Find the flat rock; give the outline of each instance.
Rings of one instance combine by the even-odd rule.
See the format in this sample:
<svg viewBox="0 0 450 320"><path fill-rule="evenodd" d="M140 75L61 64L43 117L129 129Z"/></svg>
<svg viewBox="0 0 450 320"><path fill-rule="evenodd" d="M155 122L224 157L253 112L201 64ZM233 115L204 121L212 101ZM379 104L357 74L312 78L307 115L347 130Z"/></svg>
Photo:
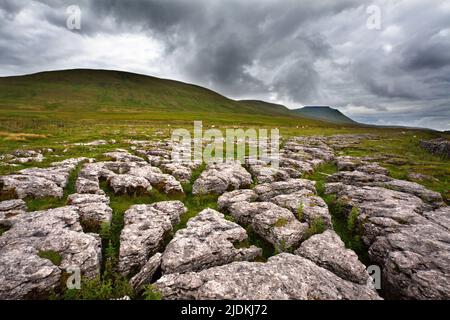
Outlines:
<svg viewBox="0 0 450 320"><path fill-rule="evenodd" d="M139 271L145 264L150 256L154 255L161 247L164 242L166 236L171 232L173 228L180 220L180 215L187 211L182 202L178 201L166 201L148 205L134 205L124 213L124 227L121 233L120 242L119 269L123 275L127 275L135 271Z"/></svg>
<svg viewBox="0 0 450 320"><path fill-rule="evenodd" d="M341 278L355 283L364 284L368 284L369 276L364 265L359 261L358 257L354 251L345 248L345 245L338 235L333 230L327 230L320 234L314 235L302 243L300 247L294 253L315 262L317 265L330 271Z"/></svg>
<svg viewBox="0 0 450 320"><path fill-rule="evenodd" d="M448 209L436 210L412 194L378 187L344 185L340 183L326 184L326 192L334 194L348 207L357 207L359 212L357 219L362 234L362 238L369 249L369 256L373 262L382 267L383 281L383 288L388 297L408 299L450 299L450 293L450 237L450 233L445 226L448 219ZM435 223L436 215L443 215L440 223Z"/></svg>
<svg viewBox="0 0 450 320"><path fill-rule="evenodd" d="M108 157L114 160L114 161L125 162L144 162L146 161L142 158L131 154L127 151L125 150L116 150L118 151L109 152L104 154L104 156Z"/></svg>
<svg viewBox="0 0 450 320"><path fill-rule="evenodd" d="M42 198L49 197L62 198L63 194L63 189L54 182L50 180L40 177L21 175L14 175L4 176L0 177L0 193L3 194L11 195L18 198L23 199L28 197L33 198Z"/></svg>
<svg viewBox="0 0 450 320"><path fill-rule="evenodd" d="M279 195L284 195L299 192L305 189L311 190L314 194L316 193L315 184L313 181L304 179L290 179L292 180L271 183L261 184L256 186L253 190L258 196L258 200L263 201L269 201L273 198Z"/></svg>
<svg viewBox="0 0 450 320"><path fill-rule="evenodd" d="M289 173L282 169L269 166L261 165L249 165L249 171L258 183L269 183L277 181L282 181L289 180L291 177Z"/></svg>
<svg viewBox="0 0 450 320"><path fill-rule="evenodd" d="M222 163L218 164L212 164L208 166L194 183L192 190L193 195L200 195L213 194L220 195L227 191L231 191L237 189L246 188L250 186L252 182L252 177L240 164L230 163Z"/></svg>
<svg viewBox="0 0 450 320"><path fill-rule="evenodd" d="M222 194L218 199L218 206L219 210L228 210L229 207L233 204L239 202L252 202L256 201L258 197L254 191L250 189L242 189L240 190L236 190Z"/></svg>
<svg viewBox="0 0 450 320"><path fill-rule="evenodd" d="M303 189L302 191L285 195L280 195L273 198L270 201L281 207L288 209L297 216L298 219L311 225L316 219L321 219L326 227L332 229L332 219L328 209L328 206L322 198L314 195L310 189Z"/></svg>
<svg viewBox="0 0 450 320"><path fill-rule="evenodd" d="M247 234L245 230L237 224L226 220L223 214L211 209L205 209L196 216L188 221L186 228L178 231L172 240L165 249L162 259L162 270L164 274L173 273L183 273L193 271L198 271L215 266L227 264L234 261L252 261L262 254L262 250L254 246L246 248L236 248L234 244L247 240Z"/></svg>
<svg viewBox="0 0 450 320"><path fill-rule="evenodd" d="M204 270L197 273L175 274L165 275L154 284L162 293L164 299L225 300L338 300L344 299L353 300L381 299L375 291L366 286L347 281L335 275L331 272L318 266L311 261L300 256L285 253L269 258L268 263L248 262L237 262Z"/></svg>

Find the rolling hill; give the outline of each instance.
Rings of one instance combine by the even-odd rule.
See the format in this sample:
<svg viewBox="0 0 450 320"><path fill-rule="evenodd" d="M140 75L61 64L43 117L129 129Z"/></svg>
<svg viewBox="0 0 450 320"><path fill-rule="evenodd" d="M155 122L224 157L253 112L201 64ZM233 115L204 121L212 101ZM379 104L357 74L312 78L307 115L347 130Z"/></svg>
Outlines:
<svg viewBox="0 0 450 320"><path fill-rule="evenodd" d="M358 123L343 114L343 113L336 109L332 108L328 106L307 106L302 108L293 110L296 114L306 118L324 121L340 124L356 125Z"/></svg>
<svg viewBox="0 0 450 320"><path fill-rule="evenodd" d="M251 114L256 112L265 115L280 114L280 107L260 107L259 103L234 101L215 92L198 86L176 81L163 79L131 73L115 71L75 69L77 70L70 70L46 72L22 76L4 77L0 78L0 108L7 108L12 106L21 110L42 111L119 112L168 111L172 112L247 113Z"/></svg>
<svg viewBox="0 0 450 320"><path fill-rule="evenodd" d="M182 119L186 118L209 119L227 118L231 121L241 118L255 118L277 119L277 124L285 122L323 126L328 125L323 121L338 124L357 124L336 110L329 108L322 108L291 110L282 105L256 100L233 100L211 90L196 85L127 72L83 69L66 70L43 72L29 75L6 77L0 77L0 117L19 118L61 119L69 120L74 118L74 114L81 119L95 119L103 117L120 120L147 119Z"/></svg>

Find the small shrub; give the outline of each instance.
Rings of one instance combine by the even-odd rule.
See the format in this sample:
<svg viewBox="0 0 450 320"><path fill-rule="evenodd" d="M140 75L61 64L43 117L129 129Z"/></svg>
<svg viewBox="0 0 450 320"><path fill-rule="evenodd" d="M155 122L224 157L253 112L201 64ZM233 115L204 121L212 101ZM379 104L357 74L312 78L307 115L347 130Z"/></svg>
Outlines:
<svg viewBox="0 0 450 320"><path fill-rule="evenodd" d="M349 230L349 231L353 233L355 230L356 229L357 219L359 215L359 210L357 207L353 207L348 217L347 222L347 226Z"/></svg>
<svg viewBox="0 0 450 320"><path fill-rule="evenodd" d="M153 285L147 285L144 290L143 295L144 300L162 300L162 295L160 291Z"/></svg>
<svg viewBox="0 0 450 320"><path fill-rule="evenodd" d="M38 254L39 257L50 260L55 266L60 266L62 259L61 255L57 252L52 250L48 250L46 251L39 251Z"/></svg>
<svg viewBox="0 0 450 320"><path fill-rule="evenodd" d="M303 211L304 205L302 202L299 207L297 209L297 217L299 221L302 221L303 217Z"/></svg>
<svg viewBox="0 0 450 320"><path fill-rule="evenodd" d="M322 217L316 217L310 224L310 225L307 231L306 232L305 238L307 239L316 234L319 234L324 232L325 230L325 225L324 221Z"/></svg>

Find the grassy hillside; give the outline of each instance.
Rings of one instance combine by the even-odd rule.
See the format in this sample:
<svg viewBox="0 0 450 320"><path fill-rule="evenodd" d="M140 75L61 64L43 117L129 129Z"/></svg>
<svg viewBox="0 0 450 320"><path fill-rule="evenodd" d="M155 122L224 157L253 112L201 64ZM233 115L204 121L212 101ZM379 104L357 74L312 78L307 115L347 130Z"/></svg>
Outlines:
<svg viewBox="0 0 450 320"><path fill-rule="evenodd" d="M306 107L293 110L296 114L307 118L331 122L341 124L355 125L358 123L346 116L338 110L327 106L308 106Z"/></svg>
<svg viewBox="0 0 450 320"><path fill-rule="evenodd" d="M279 112L277 108L266 107L262 108L255 104L235 101L227 98L213 91L197 86L176 81L162 79L130 73L114 71L92 70L78 70L46 72L26 76L8 77L0 78L0 109L13 109L22 111L85 112L124 112L128 113L149 111L156 112L204 112L227 113L231 112L250 113L258 112L263 115L271 115Z"/></svg>

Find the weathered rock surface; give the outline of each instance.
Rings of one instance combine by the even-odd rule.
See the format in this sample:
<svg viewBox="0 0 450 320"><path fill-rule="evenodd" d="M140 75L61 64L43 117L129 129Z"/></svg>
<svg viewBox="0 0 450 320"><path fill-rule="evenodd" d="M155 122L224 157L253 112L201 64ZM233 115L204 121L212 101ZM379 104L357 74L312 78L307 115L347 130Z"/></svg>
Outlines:
<svg viewBox="0 0 450 320"><path fill-rule="evenodd" d="M119 270L123 275L127 275L142 268L145 264L150 256L154 255L161 247L166 237L172 230L174 225L179 223L181 214L186 213L186 209L181 201L166 201L148 205L134 205L124 213L124 227L121 234L120 241Z"/></svg>
<svg viewBox="0 0 450 320"><path fill-rule="evenodd" d="M90 229L98 231L102 224L105 223L110 224L112 219L112 210L109 206L110 201L108 197L104 195L90 194L73 194L68 197L68 204L70 205L77 206L81 221L84 226Z"/></svg>
<svg viewBox="0 0 450 320"><path fill-rule="evenodd" d="M236 190L222 194L218 199L218 206L219 210L223 210L227 211L230 206L235 203L240 202L252 202L256 201L258 197L254 191L249 189L242 189L240 190Z"/></svg>
<svg viewBox="0 0 450 320"><path fill-rule="evenodd" d="M364 265L358 259L358 257L354 251L345 248L345 245L338 235L333 230L328 230L320 234L314 235L304 242L301 245L294 253L315 262L319 266L332 272L343 279L360 284L367 284L368 282L369 276Z"/></svg>
<svg viewBox="0 0 450 320"><path fill-rule="evenodd" d="M0 194L5 194L14 198L39 198L52 197L61 198L63 195L63 189L67 184L69 177L71 171L75 169L76 165L81 162L87 160L87 158L73 158L61 162L53 163L51 167L47 168L31 168L22 170L15 174L3 176L0 177Z"/></svg>
<svg viewBox="0 0 450 320"><path fill-rule="evenodd" d="M142 158L131 154L127 151L126 150L118 149L118 150L111 152L110 152L103 154L107 157L109 157L115 161L124 162L144 162L146 161Z"/></svg>
<svg viewBox="0 0 450 320"><path fill-rule="evenodd" d="M203 171L199 178L195 181L191 192L195 195L215 194L220 195L227 191L249 187L252 182L252 177L240 164L230 163L223 163L219 164L211 164Z"/></svg>
<svg viewBox="0 0 450 320"><path fill-rule="evenodd" d="M445 226L450 210L442 209L437 211L417 197L408 193L377 187L347 185L340 183L331 183L326 185L327 193L335 194L349 207L357 207L359 211L357 219L365 243L369 248L369 255L372 261L382 267L383 273L383 288L389 296L398 298L417 299L448 299L450 295L450 234ZM435 223L436 215L440 216L441 223Z"/></svg>
<svg viewBox="0 0 450 320"><path fill-rule="evenodd" d="M359 158L348 156L342 156L336 158L336 163L339 171L355 171L355 170L371 174L375 174L388 175L388 170L382 167L378 164L365 161Z"/></svg>
<svg viewBox="0 0 450 320"><path fill-rule="evenodd" d="M421 141L420 143L421 147L425 149L431 153L434 154L442 155L450 158L450 141L447 139L443 138L439 138L437 139L426 141Z"/></svg>
<svg viewBox="0 0 450 320"><path fill-rule="evenodd" d="M437 192L432 191L417 183L403 180L397 180L382 174L375 173L375 174L359 171L341 171L327 178L327 182L340 182L348 185L361 186L377 186L395 190L414 195L419 197L426 202L435 206L441 206L443 202L442 196Z"/></svg>
<svg viewBox="0 0 450 320"><path fill-rule="evenodd" d="M178 231L171 242L167 246L162 258L162 270L164 274L173 273L183 273L193 271L198 271L215 266L227 264L234 261L252 261L262 254L262 250L254 246L247 248L236 248L234 244L247 240L247 234L245 230L235 223L226 220L223 214L211 209L205 209L196 216L188 221L186 228Z"/></svg>
<svg viewBox="0 0 450 320"><path fill-rule="evenodd" d="M303 189L302 191L285 195L280 195L273 198L270 201L281 207L288 209L300 219L310 225L319 218L327 228L332 228L332 220L326 203L322 198L314 195L310 189Z"/></svg>
<svg viewBox="0 0 450 320"><path fill-rule="evenodd" d="M139 195L148 194L152 189L150 182L145 178L127 174L121 174L119 175L115 175L107 180L108 184L113 190L115 194L119 194L124 195L124 194L133 195Z"/></svg>
<svg viewBox="0 0 450 320"><path fill-rule="evenodd" d="M150 258L139 272L139 273L132 277L130 281L130 285L132 286L135 291L139 292L143 289L145 285L151 284L154 276L160 267L161 265L162 254L158 252Z"/></svg>
<svg viewBox="0 0 450 320"><path fill-rule="evenodd" d="M11 154L9 154L3 155L1 160L3 160L9 163L17 164L21 164L33 162L42 162L45 158L41 151L29 150L17 150Z"/></svg>
<svg viewBox="0 0 450 320"><path fill-rule="evenodd" d="M299 245L303 238L308 227L307 223L300 223L296 218L291 211L269 202L236 202L229 209L230 214L235 218L238 223L245 225L251 225L255 232L272 244L280 251L286 251Z"/></svg>
<svg viewBox="0 0 450 320"><path fill-rule="evenodd" d="M344 280L325 269L318 266L309 260L295 255L284 253L270 258L267 263L249 262L237 262L204 270L197 273L175 274L165 275L154 284L162 293L164 299L193 299L197 300L208 299L243 300L247 299L262 300L284 300L288 299L305 300L368 299L380 299L377 293L369 287Z"/></svg>
<svg viewBox="0 0 450 320"><path fill-rule="evenodd" d="M80 193L103 193L99 186L99 180L107 180L110 186L116 194L143 194L147 193L154 187L162 191L167 194L182 194L183 190L181 183L172 176L168 174L164 174L159 168L154 167L143 161L133 162L134 156L127 154L129 153L119 152L120 156L114 153L116 159L122 160L121 161L111 162L103 162L88 164L84 166L80 173L80 176L77 182L77 191Z"/></svg>
<svg viewBox="0 0 450 320"><path fill-rule="evenodd" d="M291 178L290 174L286 171L282 169L260 164L253 165L248 165L249 171L258 183L269 183L277 181L285 181Z"/></svg>
<svg viewBox="0 0 450 320"><path fill-rule="evenodd" d="M0 299L8 299L47 298L52 290L58 292L61 279L62 271L70 267L80 267L81 275L90 278L98 276L100 271L101 253L101 242L98 235L83 233L76 206L69 206L50 210L22 214L15 217L11 228L0 237ZM57 266L47 259L39 257L39 252L55 251L61 256L61 264Z"/></svg>
<svg viewBox="0 0 450 320"><path fill-rule="evenodd" d="M258 201L269 201L273 198L280 195L285 195L302 191L302 190L307 189L316 194L315 183L314 181L303 179L290 179L292 180L270 183L257 185L253 190L258 196Z"/></svg>
<svg viewBox="0 0 450 320"><path fill-rule="evenodd" d="M20 199L16 199L18 200L9 200L0 202L0 220L9 218L25 212L27 211L27 207L25 202Z"/></svg>

